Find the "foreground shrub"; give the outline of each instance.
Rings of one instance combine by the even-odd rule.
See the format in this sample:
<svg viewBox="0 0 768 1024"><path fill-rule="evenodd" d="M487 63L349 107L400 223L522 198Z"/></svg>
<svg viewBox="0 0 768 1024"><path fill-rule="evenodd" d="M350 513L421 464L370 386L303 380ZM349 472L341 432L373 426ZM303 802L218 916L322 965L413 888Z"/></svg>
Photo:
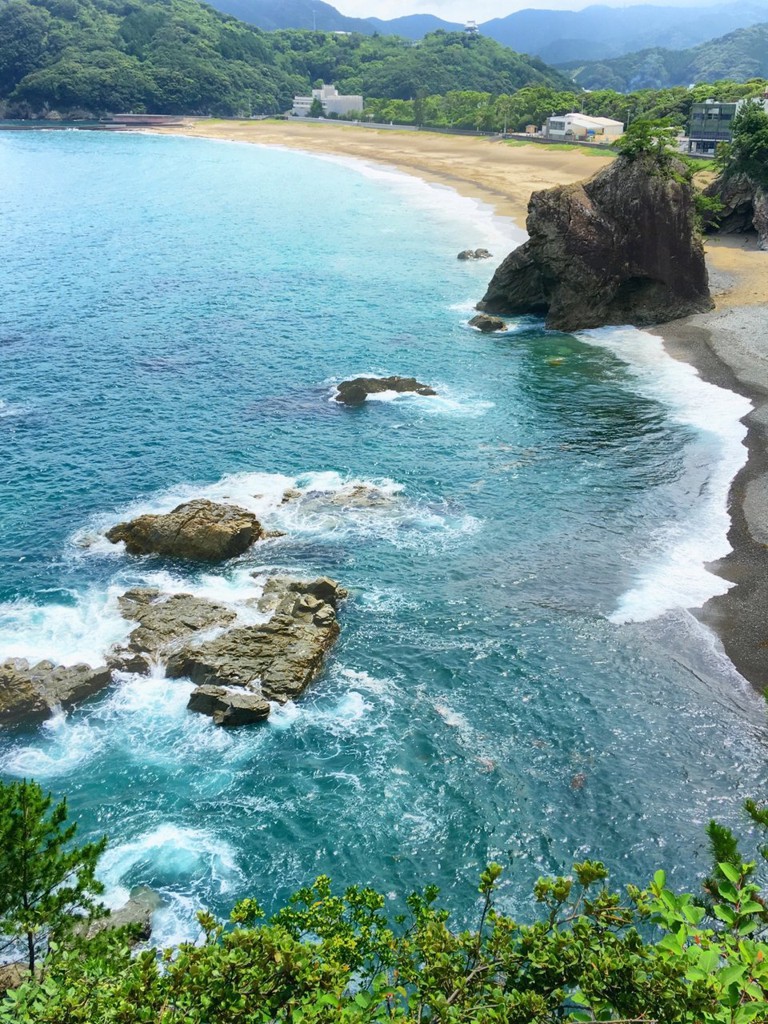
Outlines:
<svg viewBox="0 0 768 1024"><path fill-rule="evenodd" d="M761 937L768 917L756 878L756 862L744 862L732 832L713 823L708 834L716 860L703 899L672 892L660 870L646 890L630 886L624 895L610 889L604 865L590 860L574 865L572 876L539 879L533 891L539 919L522 925L494 906L501 867L491 863L480 877L477 927L465 931L453 928L433 886L406 899L407 914L391 917L385 911L385 897L369 888L354 887L335 895L327 876L295 894L286 906L267 921L255 899L239 902L226 925L200 912L201 939L172 950L132 953L123 935L103 933L91 940L76 937L58 946L53 943L39 975L6 995L0 1007L0 1023L9 1024L270 1024L274 1022L359 1024L390 1021L457 1024L551 1024L566 1021L612 1021L616 1024L745 1024L768 1021L768 946ZM767 811L751 803L747 808L759 827L768 825Z"/></svg>

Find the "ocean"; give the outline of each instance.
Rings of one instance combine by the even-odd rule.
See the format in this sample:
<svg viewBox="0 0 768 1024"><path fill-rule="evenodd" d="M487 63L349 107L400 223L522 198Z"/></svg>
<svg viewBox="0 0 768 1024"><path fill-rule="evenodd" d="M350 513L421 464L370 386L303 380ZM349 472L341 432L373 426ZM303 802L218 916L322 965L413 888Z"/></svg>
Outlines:
<svg viewBox="0 0 768 1024"><path fill-rule="evenodd" d="M31 777L68 800L82 837L110 835L101 870L111 906L141 882L159 888L166 902L155 918L158 943L195 935L194 910L203 906L223 915L237 898L254 894L270 909L319 874L375 886L396 900L431 881L460 920L472 910L478 873L490 858L506 865L500 901L507 911L530 918L532 881L586 857L605 859L618 883L645 880L662 865L676 886L693 886L709 865L704 828L711 816L738 825L740 802L765 791L767 735L764 706L690 611L727 586L705 564L727 552L727 486L744 459L746 399L702 382L691 368L666 356L657 337L626 327L565 336L524 317L492 337L468 327L473 305L520 232L471 199L384 168L260 146L133 134L27 132L0 136L0 253L5 285L0 303L0 656L96 664L132 627L118 614L117 597L135 584L206 595L238 606L259 593L266 571L333 576L351 591L340 613L342 635L324 672L300 701L276 710L266 725L226 731L186 709L189 681L127 675L74 713L0 735L0 777ZM102 538L114 522L200 496L242 504L283 535L218 568L127 556ZM414 376L437 389L438 398L387 394L352 410L333 401L335 383L361 374ZM462 264L455 253L484 245L496 259ZM376 504L361 508L348 498L360 485L375 489ZM301 497L282 505L289 487Z"/></svg>

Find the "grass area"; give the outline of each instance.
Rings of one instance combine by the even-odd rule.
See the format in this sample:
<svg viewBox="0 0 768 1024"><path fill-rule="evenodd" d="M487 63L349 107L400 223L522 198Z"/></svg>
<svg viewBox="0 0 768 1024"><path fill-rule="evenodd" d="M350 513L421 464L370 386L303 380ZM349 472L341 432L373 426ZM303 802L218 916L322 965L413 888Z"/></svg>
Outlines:
<svg viewBox="0 0 768 1024"><path fill-rule="evenodd" d="M617 155L615 151L611 147L596 144L592 147L580 146L569 143L542 143L530 142L519 139L504 139L504 144L508 146L514 146L518 147L523 146L535 145L539 148L551 151L572 151L577 150L585 155L603 157L610 156L612 157Z"/></svg>

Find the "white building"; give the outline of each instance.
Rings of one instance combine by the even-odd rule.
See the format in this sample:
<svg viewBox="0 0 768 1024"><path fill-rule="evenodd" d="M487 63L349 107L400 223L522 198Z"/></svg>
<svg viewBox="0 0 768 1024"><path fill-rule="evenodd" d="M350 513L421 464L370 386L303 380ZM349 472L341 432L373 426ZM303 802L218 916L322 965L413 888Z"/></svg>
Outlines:
<svg viewBox="0 0 768 1024"><path fill-rule="evenodd" d="M359 95L340 95L334 85L323 85L318 89L313 89L310 97L294 96L293 106L290 112L292 116L303 117L308 117L312 104L315 99L319 100L322 105L324 114L334 114L343 115L354 111L363 112L363 97Z"/></svg>
<svg viewBox="0 0 768 1024"><path fill-rule="evenodd" d="M563 141L578 140L602 142L611 142L622 136L624 132L624 126L622 122L602 117L592 117L579 113L574 112L548 118L542 129L542 133L545 137Z"/></svg>

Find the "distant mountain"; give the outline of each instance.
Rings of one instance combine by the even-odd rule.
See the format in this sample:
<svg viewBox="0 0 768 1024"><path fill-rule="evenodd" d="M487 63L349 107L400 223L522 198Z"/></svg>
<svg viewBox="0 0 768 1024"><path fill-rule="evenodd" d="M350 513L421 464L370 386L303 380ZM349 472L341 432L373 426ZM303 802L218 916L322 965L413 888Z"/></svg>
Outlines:
<svg viewBox="0 0 768 1024"><path fill-rule="evenodd" d="M658 88L727 79L743 82L753 78L768 78L768 22L732 32L722 37L683 51L661 48L647 49L611 60L568 64L567 68L580 86L589 89L607 88L624 91L646 88Z"/></svg>
<svg viewBox="0 0 768 1024"><path fill-rule="evenodd" d="M610 58L642 49L663 46L672 49L684 49L736 30L768 20L768 0L749 0L745 3L732 3L690 7L658 6L646 4L623 8L594 5L579 11L563 11L527 9L483 23L480 27L481 32L518 51L536 55L550 64Z"/></svg>
<svg viewBox="0 0 768 1024"><path fill-rule="evenodd" d="M270 31L280 29L316 29L322 31L357 32L371 36L377 29L368 19L347 17L330 5L319 0L215 0L211 5L216 9L264 30Z"/></svg>
<svg viewBox="0 0 768 1024"><path fill-rule="evenodd" d="M379 32L383 34L397 35L408 39L417 40L422 38L427 34L438 30L451 31L462 30L465 25L445 21L431 14L416 14L389 20L383 20L376 18L370 18L366 20Z"/></svg>
<svg viewBox="0 0 768 1024"><path fill-rule="evenodd" d="M768 20L768 0L747 0L743 3L730 2L686 7L644 4L625 8L593 5L578 11L525 9L479 25L481 33L517 51L537 56L551 65L574 61L598 61L650 48L686 49L741 28L745 28ZM293 28L401 36L415 41L436 30L454 31L464 27L429 14L417 14L390 20L350 18L322 0L211 0L215 8L265 30Z"/></svg>

